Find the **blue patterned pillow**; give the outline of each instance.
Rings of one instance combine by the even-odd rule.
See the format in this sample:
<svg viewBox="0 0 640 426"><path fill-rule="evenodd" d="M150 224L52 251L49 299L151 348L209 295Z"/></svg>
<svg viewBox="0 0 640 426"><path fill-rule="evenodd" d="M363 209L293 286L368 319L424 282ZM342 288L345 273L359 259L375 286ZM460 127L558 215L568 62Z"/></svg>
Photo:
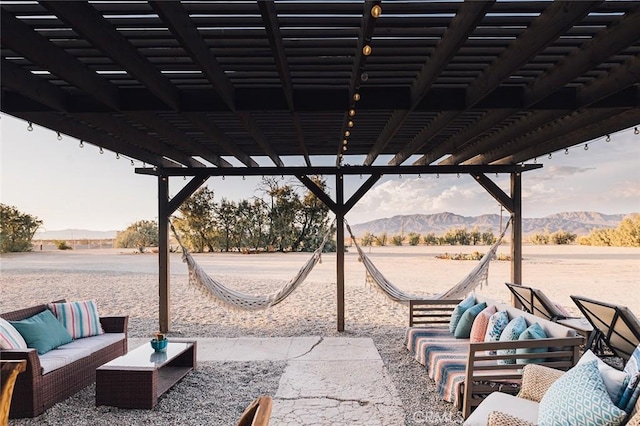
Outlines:
<svg viewBox="0 0 640 426"><path fill-rule="evenodd" d="M615 406L611 400L599 371L595 360L579 364L568 371L551 385L540 402L538 422L540 426L572 425L581 426L597 426L601 425L614 426L622 425L627 413Z"/></svg>
<svg viewBox="0 0 640 426"><path fill-rule="evenodd" d="M631 413L636 403L640 396L640 345L638 345L627 362L623 371L628 375L629 379L628 383L621 396L618 406L624 409L627 413Z"/></svg>
<svg viewBox="0 0 640 426"><path fill-rule="evenodd" d="M486 342L499 341L500 336L505 328L509 323L509 319L508 315L506 311L499 311L494 314L490 317L485 336L484 341ZM497 351L487 351L487 355L495 355Z"/></svg>
<svg viewBox="0 0 640 426"><path fill-rule="evenodd" d="M524 317L519 317L510 321L505 328L500 336L499 341L513 341L518 340L520 335L524 332L527 327ZM497 355L511 355L516 353L516 349L502 349L497 351ZM498 365L504 365L515 364L515 359L502 359L498 361Z"/></svg>
<svg viewBox="0 0 640 426"><path fill-rule="evenodd" d="M454 309L450 320L449 329L452 334L455 332L457 325L461 318L464 313L465 312L476 304L474 295L470 295L458 304Z"/></svg>
<svg viewBox="0 0 640 426"><path fill-rule="evenodd" d="M537 339L543 339L548 337L542 327L538 323L534 323L527 328L519 335L518 340ZM549 348L544 347L540 348L520 348L516 349L516 354L526 354L543 352L547 352ZM519 364L540 363L545 362L545 358L518 358L515 363Z"/></svg>
<svg viewBox="0 0 640 426"><path fill-rule="evenodd" d="M479 313L483 311L487 306L486 302L482 302L465 311L460 320L455 330L454 335L457 338L469 338L470 336L471 328L475 319Z"/></svg>

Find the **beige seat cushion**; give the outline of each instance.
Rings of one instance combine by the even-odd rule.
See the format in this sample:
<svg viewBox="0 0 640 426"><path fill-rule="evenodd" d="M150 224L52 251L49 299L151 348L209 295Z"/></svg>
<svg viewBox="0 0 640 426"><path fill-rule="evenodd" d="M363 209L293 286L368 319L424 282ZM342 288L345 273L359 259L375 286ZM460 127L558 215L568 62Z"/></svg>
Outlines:
<svg viewBox="0 0 640 426"><path fill-rule="evenodd" d="M493 392L477 407L464 423L465 426L486 426L488 421L489 413L497 411L519 418L527 422L536 424L538 417L538 403L499 392Z"/></svg>

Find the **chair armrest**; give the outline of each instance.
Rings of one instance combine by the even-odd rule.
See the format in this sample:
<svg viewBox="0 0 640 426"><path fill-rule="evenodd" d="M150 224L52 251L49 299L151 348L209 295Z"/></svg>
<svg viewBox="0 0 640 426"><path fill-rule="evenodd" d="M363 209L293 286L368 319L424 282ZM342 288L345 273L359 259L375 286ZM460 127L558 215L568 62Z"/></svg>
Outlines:
<svg viewBox="0 0 640 426"><path fill-rule="evenodd" d="M487 419L487 426L536 426L535 424L516 417L508 414L497 411L492 411L489 415Z"/></svg>
<svg viewBox="0 0 640 426"><path fill-rule="evenodd" d="M409 327L420 326L428 326L438 324L449 324L452 313L455 308L462 300L459 299L442 300L409 300Z"/></svg>
<svg viewBox="0 0 640 426"><path fill-rule="evenodd" d="M27 380L30 382L34 382L40 379L42 370L37 350L33 348L29 348L27 349L4 349L0 352L0 356L4 362L10 360L14 361L27 360L26 370L21 375L21 380Z"/></svg>
<svg viewBox="0 0 640 426"><path fill-rule="evenodd" d="M523 370L522 385L518 397L536 402L540 402L542 398L552 384L565 373L563 371L535 364L527 364Z"/></svg>
<svg viewBox="0 0 640 426"><path fill-rule="evenodd" d="M103 328L106 333L123 333L127 334L128 330L128 316L119 316L117 317L101 317L100 321Z"/></svg>

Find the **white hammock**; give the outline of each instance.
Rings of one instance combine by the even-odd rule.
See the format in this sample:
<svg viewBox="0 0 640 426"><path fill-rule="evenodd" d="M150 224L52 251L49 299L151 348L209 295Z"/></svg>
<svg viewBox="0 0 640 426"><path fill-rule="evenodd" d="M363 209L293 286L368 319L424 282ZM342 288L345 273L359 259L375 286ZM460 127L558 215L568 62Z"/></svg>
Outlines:
<svg viewBox="0 0 640 426"><path fill-rule="evenodd" d="M366 268L368 276L375 285L373 287L395 302L403 303L407 303L411 300L432 300L460 298L471 292L477 287L488 283L488 275L489 265L503 239L511 220L511 218L507 223L504 230L491 248L482 258L469 274L454 286L448 290L440 294L428 297L413 295L405 292L401 290L388 280L384 276L376 267L358 244L348 224L346 226L357 249L361 260Z"/></svg>
<svg viewBox="0 0 640 426"><path fill-rule="evenodd" d="M321 254L331 232L328 231L320 245L314 252L309 260L301 267L296 276L276 292L263 296L246 294L230 289L209 276L199 264L195 260L188 251L182 244L172 224L171 227L182 250L182 261L187 264L189 272L189 283L194 287L209 296L215 298L215 301L232 308L244 310L264 310L281 302L295 290L307 277L315 266L321 259Z"/></svg>

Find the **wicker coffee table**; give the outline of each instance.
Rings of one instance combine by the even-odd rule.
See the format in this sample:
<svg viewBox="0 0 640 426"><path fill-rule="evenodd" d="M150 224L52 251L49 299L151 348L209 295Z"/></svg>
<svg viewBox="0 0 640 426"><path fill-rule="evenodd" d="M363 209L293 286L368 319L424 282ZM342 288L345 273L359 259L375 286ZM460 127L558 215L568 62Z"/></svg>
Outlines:
<svg viewBox="0 0 640 426"><path fill-rule="evenodd" d="M154 351L148 343L121 356L103 365L96 370L96 405L105 405L128 408L152 409L157 403L159 397L167 391L193 369L196 365L196 342L169 342L166 352L162 353Z"/></svg>

